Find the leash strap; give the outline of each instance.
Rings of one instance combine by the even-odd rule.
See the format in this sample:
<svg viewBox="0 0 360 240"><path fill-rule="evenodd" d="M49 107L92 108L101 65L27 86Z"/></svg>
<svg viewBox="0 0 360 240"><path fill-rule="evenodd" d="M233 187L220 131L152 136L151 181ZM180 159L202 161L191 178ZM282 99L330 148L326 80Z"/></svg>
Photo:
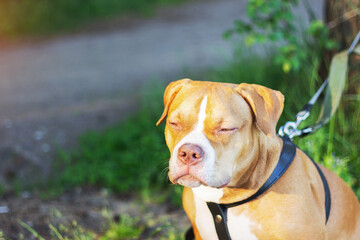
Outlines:
<svg viewBox="0 0 360 240"><path fill-rule="evenodd" d="M325 207L326 219L325 224L327 223L330 215L331 207L331 194L329 186L325 176L317 163L310 157L305 153L310 160L311 158L311 160L315 166L322 180L325 194Z"/></svg>
<svg viewBox="0 0 360 240"><path fill-rule="evenodd" d="M318 171L323 183L325 194L325 204L326 220L325 224L327 223L329 218L331 207L331 196L330 191L327 180L326 179L323 173L318 165L312 158L310 158L315 165Z"/></svg>
<svg viewBox="0 0 360 240"><path fill-rule="evenodd" d="M211 202L207 202L207 205L213 217L213 219L216 231L219 239L224 240L231 240L227 226L227 207L224 205Z"/></svg>

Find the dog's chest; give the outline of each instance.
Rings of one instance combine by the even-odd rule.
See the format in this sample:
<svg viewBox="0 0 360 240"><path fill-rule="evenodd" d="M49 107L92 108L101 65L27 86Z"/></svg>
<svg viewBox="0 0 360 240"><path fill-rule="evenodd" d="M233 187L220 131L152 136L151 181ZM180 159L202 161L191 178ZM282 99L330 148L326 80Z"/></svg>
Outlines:
<svg viewBox="0 0 360 240"><path fill-rule="evenodd" d="M253 229L258 228L257 223L253 222L246 214L238 214L234 213L234 210L230 208L227 213L227 223L230 236L232 240L259 240L252 231ZM198 198L195 198L196 215L195 222L202 239L209 240L217 240L218 238L215 228L211 213L206 204L206 202Z"/></svg>

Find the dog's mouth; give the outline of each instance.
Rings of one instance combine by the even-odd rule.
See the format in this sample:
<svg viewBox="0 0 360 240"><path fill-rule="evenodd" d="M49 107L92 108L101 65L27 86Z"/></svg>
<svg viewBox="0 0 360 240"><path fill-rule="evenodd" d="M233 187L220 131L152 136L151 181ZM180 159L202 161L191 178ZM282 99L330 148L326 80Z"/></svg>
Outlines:
<svg viewBox="0 0 360 240"><path fill-rule="evenodd" d="M200 179L190 174L185 174L177 178L172 181L173 184L178 184L182 185L186 187L193 188L201 186L201 185L206 186L217 188L221 188L225 187L229 184L230 180L225 182L224 184L217 186L212 186Z"/></svg>
<svg viewBox="0 0 360 240"><path fill-rule="evenodd" d="M204 183L199 179L189 174L185 175L184 175L178 178L174 181L177 185L178 184L191 188L199 187L202 183L203 185L206 183Z"/></svg>

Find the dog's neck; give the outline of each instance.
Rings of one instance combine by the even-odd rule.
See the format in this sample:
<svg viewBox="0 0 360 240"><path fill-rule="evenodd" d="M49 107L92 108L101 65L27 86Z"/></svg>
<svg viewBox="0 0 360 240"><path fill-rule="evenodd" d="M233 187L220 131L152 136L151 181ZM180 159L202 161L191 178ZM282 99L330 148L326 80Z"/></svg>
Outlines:
<svg viewBox="0 0 360 240"><path fill-rule="evenodd" d="M248 165L242 172L242 173L236 180L234 186L219 189L208 187L201 187L193 189L195 195L205 201L208 201L220 203L231 203L243 200L254 194L267 180L273 171L278 161L282 147L282 140L278 137L271 138L267 137L256 137L254 140L254 147L247 157Z"/></svg>

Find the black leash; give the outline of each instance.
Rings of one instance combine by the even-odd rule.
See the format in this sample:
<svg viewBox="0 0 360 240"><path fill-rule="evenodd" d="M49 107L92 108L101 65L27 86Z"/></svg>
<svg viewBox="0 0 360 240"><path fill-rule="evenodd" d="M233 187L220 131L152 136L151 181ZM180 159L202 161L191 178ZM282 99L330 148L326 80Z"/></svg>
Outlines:
<svg viewBox="0 0 360 240"><path fill-rule="evenodd" d="M317 163L310 157L305 153L307 156L313 163L317 169L320 176L322 180L325 194L325 205L326 219L325 224L327 223L329 218L331 207L331 194L330 189L328 185L328 183L325 176Z"/></svg>

